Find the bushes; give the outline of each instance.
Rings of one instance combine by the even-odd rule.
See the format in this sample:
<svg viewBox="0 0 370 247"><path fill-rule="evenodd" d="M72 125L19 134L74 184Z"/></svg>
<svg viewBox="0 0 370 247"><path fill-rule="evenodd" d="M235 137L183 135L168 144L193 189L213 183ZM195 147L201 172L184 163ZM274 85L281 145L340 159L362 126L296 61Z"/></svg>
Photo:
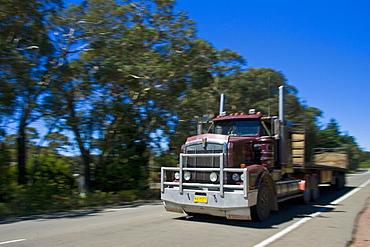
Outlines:
<svg viewBox="0 0 370 247"><path fill-rule="evenodd" d="M40 155L35 163L33 159L31 159L27 167L29 171L34 170L28 178L29 183L26 185L16 185L15 182L6 184L6 186L2 188L2 191L6 191L2 198L4 203L0 208L0 214L11 214L16 215L59 210L65 209L70 207L70 199L75 195L76 182L73 176L70 164L64 162L53 155ZM33 165L37 163L37 167Z"/></svg>
<svg viewBox="0 0 370 247"><path fill-rule="evenodd" d="M47 190L43 191L30 186L16 186L12 199L9 201L4 203L0 203L0 217L20 215L26 215L38 213L55 212L75 209L97 207L111 205L118 205L120 204L143 200L159 200L159 190L147 190L143 191L137 190L128 190L116 192L117 193L109 192L95 191L86 195L81 195L75 191L75 192L65 196L59 195L53 195Z"/></svg>
<svg viewBox="0 0 370 247"><path fill-rule="evenodd" d="M117 193L109 192L95 191L86 195L81 195L76 191L67 195L54 195L48 190L43 190L34 186L16 186L11 199L4 203L0 203L0 217L22 215L26 215L38 213L56 212L74 209L87 208L114 205L119 205L119 204L145 200L159 200L159 190L146 190L142 191L138 190L128 190L116 192Z"/></svg>
<svg viewBox="0 0 370 247"><path fill-rule="evenodd" d="M5 183L1 183L0 198L0 217L15 215L22 215L61 211L86 207L93 207L110 205L114 205L141 200L148 200L159 199L159 190L122 190L115 192L111 192L95 191L86 195L81 194L78 190L76 182L72 172L72 165L67 163L53 155L39 155L37 162L37 168L33 167L34 172L29 178L30 182L26 185L16 185L16 172L15 167L3 167L4 173L10 176L13 181L8 181ZM35 164L31 159L29 164ZM33 169L29 166L29 171Z"/></svg>
<svg viewBox="0 0 370 247"><path fill-rule="evenodd" d="M108 192L96 191L80 198L79 206L89 207L94 206L117 205L122 203L126 203L135 201L146 200L159 200L159 190L123 190L116 192Z"/></svg>

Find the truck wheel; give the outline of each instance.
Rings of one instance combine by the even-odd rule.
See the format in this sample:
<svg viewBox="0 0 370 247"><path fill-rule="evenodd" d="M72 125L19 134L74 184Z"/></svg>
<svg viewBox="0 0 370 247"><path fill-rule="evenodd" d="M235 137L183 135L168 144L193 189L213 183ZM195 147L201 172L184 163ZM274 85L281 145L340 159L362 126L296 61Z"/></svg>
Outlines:
<svg viewBox="0 0 370 247"><path fill-rule="evenodd" d="M316 201L319 197L320 193L319 188L319 184L318 177L317 175L313 175L312 177L311 175L311 201Z"/></svg>
<svg viewBox="0 0 370 247"><path fill-rule="evenodd" d="M270 214L271 208L271 195L272 195L269 187L265 182L261 182L261 183L258 190L257 203L256 205L251 207L251 216L253 221L263 221L268 219Z"/></svg>
<svg viewBox="0 0 370 247"><path fill-rule="evenodd" d="M345 186L345 174L343 172L339 172L341 173L338 173L335 179L335 183L334 188L336 190L342 190Z"/></svg>

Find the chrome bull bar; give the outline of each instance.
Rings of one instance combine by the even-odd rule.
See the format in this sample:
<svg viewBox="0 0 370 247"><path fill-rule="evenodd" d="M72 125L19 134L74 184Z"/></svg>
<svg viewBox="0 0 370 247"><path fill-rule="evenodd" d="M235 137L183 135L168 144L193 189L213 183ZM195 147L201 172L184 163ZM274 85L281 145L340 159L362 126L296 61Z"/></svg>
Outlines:
<svg viewBox="0 0 370 247"><path fill-rule="evenodd" d="M225 189L243 190L243 194L244 198L247 198L248 192L248 168L224 168L224 153L216 153L214 154L180 154L180 167L161 167L161 193L165 193L165 186L179 186L179 193L183 194L184 187L191 187L219 189L220 196L224 198ZM183 177L184 171L189 171L212 172L218 172L219 178L219 183L191 183L185 182ZM184 157L210 157L219 158L220 162L219 161L220 167L218 168L192 168L184 167L183 160ZM242 173L244 178L243 184L239 185L231 184L225 184L225 173ZM180 177L178 182L167 182L166 171L179 172Z"/></svg>

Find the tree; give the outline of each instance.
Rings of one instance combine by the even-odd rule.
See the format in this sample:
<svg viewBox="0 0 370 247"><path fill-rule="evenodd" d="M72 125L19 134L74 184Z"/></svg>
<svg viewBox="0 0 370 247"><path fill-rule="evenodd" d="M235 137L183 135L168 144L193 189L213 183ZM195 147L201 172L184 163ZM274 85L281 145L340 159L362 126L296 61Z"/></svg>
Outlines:
<svg viewBox="0 0 370 247"><path fill-rule="evenodd" d="M150 137L160 129L166 129L168 124L178 112L172 104L181 100L189 88L200 89L210 84L213 80L212 73L227 73L220 63L235 60L242 60L239 55L230 51L217 52L208 42L196 39L194 23L182 12L174 13L174 1L124 1L122 5L112 1L93 0L84 1L80 6L73 6L54 19L59 31L63 29L64 35L70 34L71 42L68 47L71 54L76 47L81 47L78 59L70 61L61 68L59 77L59 86L48 99L50 107L54 109L54 116L58 115L66 119L65 124L74 134L84 160L85 173L88 185L89 166L93 149L100 153L96 171L98 180L107 177L107 171L127 170L131 177L135 175L129 170L144 171L149 155L148 148L156 141ZM140 160L131 160L133 156L140 157ZM62 105L66 106L62 113L55 110L63 109ZM213 67L219 67L217 72ZM124 161L129 160L128 166Z"/></svg>
<svg viewBox="0 0 370 247"><path fill-rule="evenodd" d="M355 140L355 138L347 134L341 134L340 127L338 123L335 119L331 119L327 125L324 129L318 131L316 138L317 138L316 147L327 148L345 148L348 154L349 162L349 168L352 170L356 170L359 166L361 162L365 160L364 153L359 147Z"/></svg>
<svg viewBox="0 0 370 247"><path fill-rule="evenodd" d="M200 122L206 122L214 117L218 115L219 107L219 98L221 94L227 91L227 88L230 88L230 80L239 74L245 64L245 60L239 54L229 50L218 50L204 40L198 40L194 43L198 51L201 51L203 65L199 64L200 69L204 67L203 76L200 76L200 71L192 75L191 80L197 82L199 79L204 84L194 84L194 86L185 88L181 96L174 100L173 107L173 114L169 125L165 128L165 132L168 136L170 143L170 153L176 156L179 152L181 146L188 136L197 134L197 124ZM207 129L210 125L205 124L203 128ZM205 80L205 75L207 79Z"/></svg>
<svg viewBox="0 0 370 247"><path fill-rule="evenodd" d="M1 141L0 144L0 202L4 202L5 201L7 196L9 196L9 188L13 181L13 175L14 175L11 171L10 167L11 165L11 161L10 154L6 146L5 142Z"/></svg>
<svg viewBox="0 0 370 247"><path fill-rule="evenodd" d="M48 37L47 17L53 14L61 7L61 0L28 1L14 0L4 0L1 5L0 16L0 48L1 58L0 62L2 86L0 94L7 109L4 113L9 113L11 108L15 119L18 123L17 143L18 157L18 184L26 184L26 135L25 131L27 126L42 116L39 111L38 104L50 84L56 60L54 56L54 48Z"/></svg>
<svg viewBox="0 0 370 247"><path fill-rule="evenodd" d="M317 136L317 147L320 148L336 148L341 147L341 146L343 142L343 138L342 138L338 123L335 119L330 119L330 120L326 128L320 131L319 132Z"/></svg>

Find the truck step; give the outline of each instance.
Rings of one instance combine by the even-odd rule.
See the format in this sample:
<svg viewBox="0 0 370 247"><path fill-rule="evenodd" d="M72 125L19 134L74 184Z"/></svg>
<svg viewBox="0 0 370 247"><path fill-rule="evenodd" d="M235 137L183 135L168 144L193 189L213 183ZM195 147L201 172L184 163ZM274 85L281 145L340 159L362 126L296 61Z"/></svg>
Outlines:
<svg viewBox="0 0 370 247"><path fill-rule="evenodd" d="M300 193L298 194L292 195L284 197L278 198L278 200L276 201L280 202L288 200L295 198L301 197L303 195Z"/></svg>

